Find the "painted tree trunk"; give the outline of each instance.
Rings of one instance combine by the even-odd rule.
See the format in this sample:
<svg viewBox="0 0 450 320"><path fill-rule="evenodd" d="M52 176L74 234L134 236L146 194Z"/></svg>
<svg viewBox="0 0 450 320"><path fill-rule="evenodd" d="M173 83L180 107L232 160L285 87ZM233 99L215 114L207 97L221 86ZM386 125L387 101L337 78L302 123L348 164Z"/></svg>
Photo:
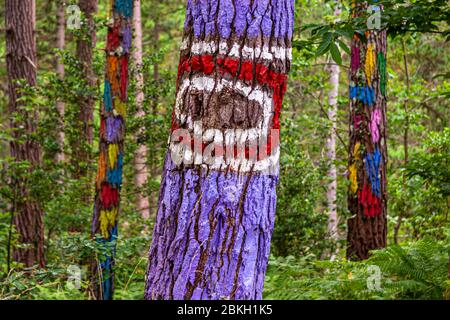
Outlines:
<svg viewBox="0 0 450 320"><path fill-rule="evenodd" d="M94 16L98 9L98 0L79 0L78 4L85 17L85 23L84 27L86 34L83 34L77 41L76 52L76 56L79 61L82 72L85 76L87 86L86 91L81 94L79 98L79 107L76 128L78 136L74 140L72 144L73 150L72 162L75 170L74 174L76 178L85 177L88 173L88 165L90 158L90 147L93 141L93 125L94 95L90 91L95 90L96 80L92 65L93 61L93 51L96 45L96 29Z"/></svg>
<svg viewBox="0 0 450 320"><path fill-rule="evenodd" d="M294 0L212 1L190 0L188 4L179 68L177 98L173 113L172 133L163 173L156 223L150 251L145 293L145 299L261 299L275 216L279 151L278 136L280 125L279 118L292 54L291 45L294 17ZM254 148L256 139L260 145Z"/></svg>
<svg viewBox="0 0 450 320"><path fill-rule="evenodd" d="M337 128L336 121L338 106L339 82L340 69L339 65L332 63L329 67L330 81L329 79L330 87L328 94L328 118L331 123L331 129L326 144L327 154L327 158L329 162L329 168L328 173L329 183L327 189L327 199L329 216L328 223L328 233L331 239L337 240L338 236L338 221L336 204L337 198L337 174L335 162L336 158L336 132ZM341 12L339 5L336 0L335 3L336 8L334 12L334 16L339 16ZM332 253L332 258L335 256Z"/></svg>
<svg viewBox="0 0 450 320"><path fill-rule="evenodd" d="M141 4L141 0L134 0L134 13L133 17L134 33L134 43L133 58L136 71L135 77L136 85L136 101L137 111L136 116L141 118L145 116L145 113L143 108L144 98L143 85L144 87L143 64L142 37ZM149 205L149 200L148 196L143 194L143 189L147 183L148 175L147 157L148 151L145 141L139 141L139 145L136 151L134 159L134 168L135 172L134 179L135 186L139 189L136 206L141 215L144 219L148 219L150 210ZM145 134L145 128L140 128L138 135L141 136Z"/></svg>
<svg viewBox="0 0 450 320"><path fill-rule="evenodd" d="M59 151L56 155L56 161L61 162L65 160L64 147L65 134L64 131L64 122L65 104L61 101L56 101L56 108L59 115L60 126L60 130L57 139L59 147ZM62 2L58 2L57 7L57 36L56 45L59 50L65 50L65 28L64 5ZM63 63L58 56L56 63L56 71L60 80L64 79L65 73L65 68Z"/></svg>
<svg viewBox="0 0 450 320"><path fill-rule="evenodd" d="M386 131L387 124L386 115L386 30L373 30L366 31L367 41L363 41L356 33L351 44L350 91L350 114L349 175L350 185L348 199L349 212L353 215L348 221L348 242L347 255L349 259L359 260L369 258L370 250L386 247L387 222L387 194L386 171L387 158ZM354 16L365 7L361 4L354 8Z"/></svg>
<svg viewBox="0 0 450 320"><path fill-rule="evenodd" d="M106 53L106 72L104 84L104 97L100 112L100 129L99 156L96 183L96 190L94 206L94 214L92 228L92 236L96 238L101 250L92 265L91 274L91 292L94 298L107 300L112 299L114 288L114 275L113 271L116 243L118 232L118 222L124 151L125 119L126 112L128 81L128 67L132 41L132 26L133 0L116 0L111 2L111 11L112 17L108 26L108 31Z"/></svg>
<svg viewBox="0 0 450 320"><path fill-rule="evenodd" d="M18 162L28 162L28 167L24 175L32 174L41 161L41 151L39 143L32 137L36 132L38 114L36 110L28 111L20 100L22 96L20 92L21 85L16 82L22 79L29 86L36 86L37 62L35 32L35 6L33 0L6 0L5 5L6 31L6 61L7 65L9 101L8 108L10 116L10 128L14 139L10 143L10 155ZM30 192L28 177L20 174L13 178L12 184L17 196L13 222L19 235L19 243L27 246L23 248L15 248L13 252L13 258L29 267L37 264L42 267L45 265L44 256L44 237L43 210L38 202Z"/></svg>

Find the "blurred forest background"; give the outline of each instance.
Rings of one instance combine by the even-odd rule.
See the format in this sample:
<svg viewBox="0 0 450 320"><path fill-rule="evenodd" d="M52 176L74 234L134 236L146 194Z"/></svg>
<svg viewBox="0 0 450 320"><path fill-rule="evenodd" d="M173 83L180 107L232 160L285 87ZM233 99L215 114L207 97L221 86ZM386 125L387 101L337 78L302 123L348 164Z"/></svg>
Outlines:
<svg viewBox="0 0 450 320"><path fill-rule="evenodd" d="M388 248L376 251L367 261L351 262L345 259L348 179L348 77L349 55L345 49L348 39L342 39L336 126L336 159L327 157L326 143L333 125L329 117L330 65L340 57L317 53L318 42L311 40L310 29L301 30L310 23L332 25L335 20L347 21L349 4L344 2L341 14L335 15L335 2L322 0L297 0L292 68L282 113L281 136L281 175L278 193L277 215L264 294L265 299L442 299L450 296L449 268L450 232L449 218L450 196L450 88L449 75L450 45L442 32L403 32L388 38L387 78L388 84ZM65 46L58 42L58 8L62 8L57 0L36 0L38 64L38 86L28 89L24 96L26 108L39 111L39 118L34 136L43 149L42 164L26 178L34 196L42 204L45 215L45 251L46 267L23 269L9 257L10 248L18 245L16 232L11 226L11 207L14 196L11 180L17 175L27 175L27 164L10 158L9 145L12 137L9 127L6 63L5 33L0 34L0 299L84 299L87 280L86 260L96 247L90 237L99 130L99 106L102 98L105 58L107 1L100 0L94 16L97 40L93 53L93 82L89 84L76 53L77 41L90 34L88 28L65 29ZM151 240L163 162L170 127L185 9L183 0L158 1L146 0L141 3L143 37L144 115L136 105L136 67L131 60L130 76L131 84L126 133L123 186L117 250L115 299L142 299L147 256ZM327 175L331 162L336 166L338 237L330 237L327 223L329 215L327 190L330 180ZM80 140L82 128L79 119L80 102L87 97L94 99L92 143ZM146 160L149 176L142 186L136 186L134 154L142 144L149 150ZM82 277L80 289L71 286L70 276L79 267ZM381 270L380 286L367 286L368 280L377 275L377 270ZM148 208L137 209L138 196L148 196ZM63 151L58 143L61 131L65 134ZM58 112L57 103L64 103L64 117ZM64 10L78 1L66 0ZM58 65L64 64L64 78L58 71ZM5 7L0 7L0 17L4 21ZM438 28L448 28L448 24L439 21Z"/></svg>

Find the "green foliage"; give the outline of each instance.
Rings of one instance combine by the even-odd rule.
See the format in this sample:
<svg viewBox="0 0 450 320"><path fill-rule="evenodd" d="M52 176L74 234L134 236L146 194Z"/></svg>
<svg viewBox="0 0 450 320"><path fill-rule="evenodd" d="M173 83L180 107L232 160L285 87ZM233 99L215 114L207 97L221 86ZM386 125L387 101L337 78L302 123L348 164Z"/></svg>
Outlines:
<svg viewBox="0 0 450 320"><path fill-rule="evenodd" d="M429 0L384 0L380 1L372 0L367 2L368 5L383 6L380 23L380 30L387 30L388 34L393 38L404 35L411 32L426 33L435 33L443 36L447 41L450 40L450 31L448 27L450 24L450 8L446 0L433 1ZM343 13L338 17L332 18L325 16L326 23L311 23L302 25L302 31L309 31L308 38L295 41L294 46L301 48L308 46L315 47L315 55L319 56L330 53L333 60L340 65L342 61L340 49L349 54L348 46L344 43L350 40L356 32L363 41L365 38L364 32L368 30L367 22L370 18L373 12L369 11L363 11L359 12L357 18L351 15L352 8L351 1L343 1L342 3L334 4L343 7ZM426 16L423 12L427 12Z"/></svg>
<svg viewBox="0 0 450 320"><path fill-rule="evenodd" d="M398 246L394 245L382 250L375 251L373 255L367 262L368 264L372 263L380 267L383 273L390 275L391 281L386 284L388 290L392 291L396 298L409 299L443 299L445 291L448 285L447 280L448 267L447 266L450 250L449 243L444 244L428 238L425 238L406 246Z"/></svg>
<svg viewBox="0 0 450 320"><path fill-rule="evenodd" d="M327 246L326 237L327 216L317 209L318 202L323 191L320 186L321 168L316 166L299 143L301 130L298 122L286 119L283 123L283 132L281 141L282 151L280 162L280 183L278 189L277 214L272 249L276 255L285 256L291 254L302 255L310 251L319 254Z"/></svg>
<svg viewBox="0 0 450 320"><path fill-rule="evenodd" d="M350 2L342 1L342 14L334 16L334 1L316 1L298 0L296 4L296 28L289 84L282 110L280 176L278 191L277 214L264 295L268 299L439 299L450 296L450 290L447 278L450 181L450 131L448 127L450 86L448 79L449 51L448 37L449 9L447 1L407 0L377 1L384 6L382 24L391 36L388 45L387 73L388 83L388 140L389 248L374 252L372 258L363 262L348 262L343 258L344 250L338 250L336 261L326 261L334 250L344 247L346 221L348 110L347 70L350 39L356 31L363 37L367 15L350 20ZM39 62L38 85L33 88L22 85L22 111L38 113L37 132L28 137L23 127L16 138L9 128L9 120L24 120L23 113L8 114L6 86L0 88L0 299L86 299L87 275L90 257L100 248L89 236L92 216L92 195L98 145L99 118L98 110L102 95L105 38L106 2L99 2L100 10L96 17L98 42L94 52L94 71L99 83L90 89L74 55L76 40L86 34L84 29L67 31L66 50L54 50L55 1L37 2L37 29ZM122 193L119 232L117 247L115 299L142 299L148 251L157 203L161 175L175 94L175 83L184 15L184 1L141 1L144 33L144 64L130 67L131 75L141 69L144 74L144 116L137 117L135 77L131 76L124 157L124 183ZM27 269L8 259L8 249L18 245L17 234L11 224L11 208L16 199L12 183L16 177L25 177L32 197L41 202L45 213L45 250L47 265L45 269ZM328 64L332 60L341 66L336 131L338 135L335 165L338 173L337 206L340 234L337 243L329 239L327 232L326 174L329 164L324 146L333 123L327 118ZM92 160L79 164L91 174L83 179L73 179L75 159L71 145L79 139L77 120L79 96L90 95L96 100L93 124L94 144L83 146ZM29 163L9 157L8 145L13 139L22 144L26 137L40 142L43 151L42 164L30 173ZM151 172L147 184L138 189L134 184L134 152L144 143L150 151L147 162ZM143 220L135 208L137 192L149 195L151 220ZM381 269L380 290L369 290L367 283L374 275L373 266ZM0 45L0 83L6 84L5 45ZM75 266L81 269L80 289L70 287L71 269ZM60 80L53 68L58 57L65 64L65 78ZM391 246L393 230L401 217L398 246ZM59 115L55 107L56 100L66 104L64 119ZM65 131L65 147L61 150L57 140L60 129ZM63 150L67 160L57 164L55 155ZM405 164L405 132L409 158ZM410 72L405 73L405 58Z"/></svg>
<svg viewBox="0 0 450 320"><path fill-rule="evenodd" d="M344 260L336 261L332 262L328 261L317 261L313 255L308 257L300 258L289 257L285 258L271 258L267 275L264 296L267 299L284 299L343 300L366 299L390 299L394 297L387 291L368 290L367 280L370 275L370 270L366 264L359 262L352 262Z"/></svg>
<svg viewBox="0 0 450 320"><path fill-rule="evenodd" d="M391 246L383 250L375 250L371 258L363 262L352 262L344 260L330 261L317 261L315 255L309 255L299 258L290 256L284 258L271 256L268 268L264 296L267 299L330 299L334 300L361 299L444 299L450 287L447 277L447 268L449 249L448 243L438 242L431 239L423 239L405 246ZM379 286L375 283L379 280Z"/></svg>
<svg viewBox="0 0 450 320"><path fill-rule="evenodd" d="M422 178L423 184L427 187L435 186L444 197L450 197L450 128L446 127L443 132L430 132L427 138L424 142L424 146L423 151L417 153L407 167L407 176L411 178L418 177Z"/></svg>
<svg viewBox="0 0 450 320"><path fill-rule="evenodd" d="M378 1L385 7L382 17L384 24L388 29L390 34L395 37L402 35L408 32L420 32L425 33L429 32L440 33L449 40L450 35L449 30L442 30L446 26L448 27L450 23L450 8L447 0L386 0L384 1Z"/></svg>

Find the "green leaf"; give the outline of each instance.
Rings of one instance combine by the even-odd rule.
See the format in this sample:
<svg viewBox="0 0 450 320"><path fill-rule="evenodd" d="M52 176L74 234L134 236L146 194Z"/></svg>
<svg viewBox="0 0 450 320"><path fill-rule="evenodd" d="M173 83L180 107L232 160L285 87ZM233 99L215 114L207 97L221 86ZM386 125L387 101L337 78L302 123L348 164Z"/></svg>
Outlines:
<svg viewBox="0 0 450 320"><path fill-rule="evenodd" d="M342 59L341 54L338 47L337 46L333 41L330 45L330 52L333 59L337 64L341 65L342 63Z"/></svg>
<svg viewBox="0 0 450 320"><path fill-rule="evenodd" d="M338 39L339 47L343 50L348 54L350 55L351 54L350 51L349 47L341 40Z"/></svg>
<svg viewBox="0 0 450 320"><path fill-rule="evenodd" d="M332 34L330 33L326 33L328 34L325 34L316 52L316 57L322 55L328 51L332 38Z"/></svg>

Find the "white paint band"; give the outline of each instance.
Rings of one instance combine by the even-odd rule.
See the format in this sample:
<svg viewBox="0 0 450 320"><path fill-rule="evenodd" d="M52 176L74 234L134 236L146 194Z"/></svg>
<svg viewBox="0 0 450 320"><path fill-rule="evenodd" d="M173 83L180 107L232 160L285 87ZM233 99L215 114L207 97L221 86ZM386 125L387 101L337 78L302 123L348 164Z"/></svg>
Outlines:
<svg viewBox="0 0 450 320"><path fill-rule="evenodd" d="M190 130L193 130L193 122L190 116L181 113L181 108L186 90L195 89L200 90L206 93L210 93L214 90L216 92L220 92L226 87L237 91L246 97L251 101L255 101L263 108L263 120L255 126L259 131L259 136L261 136L268 133L274 109L274 104L273 97L259 86L254 87L246 85L240 81L230 81L223 79L216 79L204 76L205 77L196 77L192 79L185 79L180 86L177 94L175 106L175 116L182 124L187 123Z"/></svg>
<svg viewBox="0 0 450 320"><path fill-rule="evenodd" d="M208 101L208 94L215 92L220 92L225 88L230 88L245 96L251 101L257 102L263 108L263 117L254 128L246 129L234 129L237 133L230 141L230 137L225 136L225 145L239 144L243 144L247 141L255 141L263 137L267 137L270 129L274 108L273 96L259 86L253 87L247 85L240 81L232 81L204 76L199 76L192 79L184 79L179 88L176 99L175 110L175 118L183 124L187 124L187 129L189 133L203 131L196 128L196 122L194 122L190 115L181 113L181 110L184 102L185 92L193 89L201 91L207 96L202 101ZM207 165L211 168L217 170L224 170L228 165L233 171L249 172L250 170L267 173L272 174L278 170L279 156L279 143L277 142L273 149L273 153L262 160L255 160L242 158L232 159L225 164L225 159L220 157L216 158L213 163L204 163L203 155L190 149L186 149L182 144L170 142L170 147L173 159L181 159L186 164L196 164ZM222 145L224 141L222 130L217 129L209 129L200 135L207 141L214 140L217 144ZM201 160L195 160L200 157Z"/></svg>
<svg viewBox="0 0 450 320"><path fill-rule="evenodd" d="M263 174L278 174L280 150L279 145L279 131L273 133L273 137L271 154L266 156L261 160L256 160L256 149L260 142L256 137L256 129L241 130L243 129L228 130L224 133L218 129L208 129L203 132L197 128L192 135L187 129L180 129L174 132L170 139L169 146L172 161L177 165L200 165L206 168L217 170L225 170L229 167L232 171L241 172L248 172L252 171L259 172ZM245 158L245 147L252 144L254 153L253 159L249 159ZM191 141L193 138L198 140L194 143L194 150L192 150ZM268 142L266 137L262 144L260 150L264 150L265 142ZM208 143L202 151L198 151L204 143ZM215 152L215 156L211 156L217 145L219 152ZM234 153L236 147L240 156L235 156ZM184 142L178 142L181 135ZM199 144L196 148L195 143Z"/></svg>
<svg viewBox="0 0 450 320"><path fill-rule="evenodd" d="M191 53L195 55L213 54L218 52L221 55L237 58L241 58L242 53L242 58L250 60L261 59L272 61L272 60L277 59L291 61L292 59L292 48L285 48L278 46L274 46L270 47L266 45L258 47L252 47L244 46L240 51L240 44L234 43L230 50L226 41L221 41L217 46L217 42L211 41L212 42L202 41L193 41L191 48ZM185 50L189 48L189 39L184 39L181 46L181 50Z"/></svg>

